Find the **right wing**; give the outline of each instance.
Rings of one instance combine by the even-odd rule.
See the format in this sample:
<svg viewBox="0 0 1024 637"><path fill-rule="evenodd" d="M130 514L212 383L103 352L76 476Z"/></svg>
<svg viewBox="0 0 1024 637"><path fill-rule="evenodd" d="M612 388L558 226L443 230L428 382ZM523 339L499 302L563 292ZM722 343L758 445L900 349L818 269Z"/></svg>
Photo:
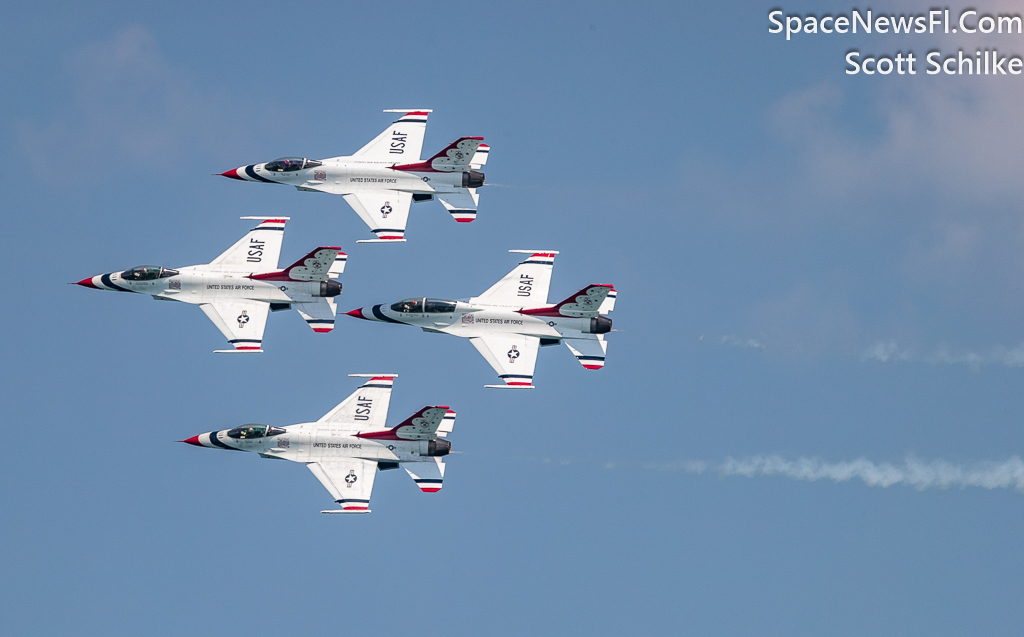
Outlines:
<svg viewBox="0 0 1024 637"><path fill-rule="evenodd" d="M485 385L491 388L533 388L532 381L540 341L539 337L515 334L493 334L480 337L473 337L469 339L473 345L499 375L506 385Z"/></svg>
<svg viewBox="0 0 1024 637"><path fill-rule="evenodd" d="M385 160L400 163L419 161L423 143L429 110L407 112L375 138L355 153L353 157L368 160Z"/></svg>
<svg viewBox="0 0 1024 637"><path fill-rule="evenodd" d="M357 243L378 242L396 242L405 241L404 235L412 199L411 193L390 190L360 190L355 193L343 195L345 200L377 236L377 240L362 240Z"/></svg>
<svg viewBox="0 0 1024 637"><path fill-rule="evenodd" d="M531 255L504 277L479 296L471 299L470 303L477 301L497 305L530 308L546 305L554 259L557 251L545 251L510 250Z"/></svg>
<svg viewBox="0 0 1024 637"><path fill-rule="evenodd" d="M234 350L214 350L218 353L233 352L262 352L261 346L270 305L262 301L243 299L233 299L200 304L200 308L235 348Z"/></svg>
<svg viewBox="0 0 1024 637"><path fill-rule="evenodd" d="M316 422L340 425L343 430L359 431L380 429L384 427L387 417L394 379L397 375L390 374L386 375L356 375L360 376L370 376L369 380L333 409Z"/></svg>
<svg viewBox="0 0 1024 637"><path fill-rule="evenodd" d="M211 262L210 265L219 265L232 266L252 272L265 272L277 269L283 238L285 224L289 217L242 217L242 219L257 219L262 220L260 224Z"/></svg>
<svg viewBox="0 0 1024 637"><path fill-rule="evenodd" d="M362 513L370 513L369 506L377 465L377 461L355 458L306 463L306 465L329 492L336 502L341 505L343 512Z"/></svg>

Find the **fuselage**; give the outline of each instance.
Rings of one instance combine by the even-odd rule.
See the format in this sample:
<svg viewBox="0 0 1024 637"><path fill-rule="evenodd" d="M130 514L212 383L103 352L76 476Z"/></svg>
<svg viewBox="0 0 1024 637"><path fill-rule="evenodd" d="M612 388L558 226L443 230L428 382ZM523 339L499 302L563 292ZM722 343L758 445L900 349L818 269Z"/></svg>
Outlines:
<svg viewBox="0 0 1024 637"><path fill-rule="evenodd" d="M289 185L299 189L336 194L347 194L366 189L378 190L383 189L426 195L461 192L468 188L482 185L483 175L477 172L409 172L393 168L395 162L362 160L351 157L340 157L322 160L312 160L301 158L288 158L240 167L221 174L227 177L240 180Z"/></svg>
<svg viewBox="0 0 1024 637"><path fill-rule="evenodd" d="M196 446L252 452L267 458L274 458L303 463L328 461L346 458L358 458L385 463L422 462L430 457L447 455L450 451L450 443L445 439L425 440L400 439L390 430L363 432L353 432L351 426L317 423L301 423L283 427L270 427L266 425L246 425L232 429L204 433L182 441Z"/></svg>
<svg viewBox="0 0 1024 637"><path fill-rule="evenodd" d="M197 265L168 270L157 266L141 266L124 271L98 275L79 281L79 285L100 289L148 294L159 300L177 301L193 304L205 304L227 299L245 299L262 301L275 304L310 303L322 296L335 296L340 293L341 287L337 282L301 281L263 281L250 278L253 272L208 265Z"/></svg>
<svg viewBox="0 0 1024 637"><path fill-rule="evenodd" d="M467 302L415 297L391 304L381 304L352 310L348 315L369 320L418 326L426 331L438 332L467 338L502 333L529 335L544 339L587 338L587 334L604 333L595 323L596 319L558 316L532 316L519 313L522 308L475 303L472 298Z"/></svg>

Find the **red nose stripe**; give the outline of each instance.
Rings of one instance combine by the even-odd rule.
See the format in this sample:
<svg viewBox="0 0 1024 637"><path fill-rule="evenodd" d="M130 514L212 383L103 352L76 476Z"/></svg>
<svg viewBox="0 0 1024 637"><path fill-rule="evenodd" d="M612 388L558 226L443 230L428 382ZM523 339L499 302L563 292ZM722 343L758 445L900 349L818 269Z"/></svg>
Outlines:
<svg viewBox="0 0 1024 637"><path fill-rule="evenodd" d="M366 320L368 320L362 313L362 308L358 308L348 312L346 312L347 315Z"/></svg>
<svg viewBox="0 0 1024 637"><path fill-rule="evenodd" d="M199 441L199 435L191 437L185 440L177 441L180 442L190 444L196 446L202 447L203 445Z"/></svg>
<svg viewBox="0 0 1024 637"><path fill-rule="evenodd" d="M238 180L246 180L239 176L237 172L238 168L218 174L222 176Z"/></svg>
<svg viewBox="0 0 1024 637"><path fill-rule="evenodd" d="M85 287L96 289L102 289L92 283L92 277L89 277L77 282L76 284Z"/></svg>

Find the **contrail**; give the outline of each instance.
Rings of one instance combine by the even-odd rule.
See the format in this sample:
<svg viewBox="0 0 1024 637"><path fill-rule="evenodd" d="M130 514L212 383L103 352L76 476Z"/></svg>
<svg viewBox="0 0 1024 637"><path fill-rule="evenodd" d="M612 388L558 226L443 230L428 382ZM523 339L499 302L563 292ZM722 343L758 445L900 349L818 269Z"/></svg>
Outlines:
<svg viewBox="0 0 1024 637"><path fill-rule="evenodd" d="M910 456L902 464L878 463L862 458L851 461L830 463L818 458L802 457L792 460L776 455L760 455L744 459L726 458L724 462L685 461L676 463L643 465L646 469L664 471L683 471L691 473L716 473L722 476L782 476L804 481L831 480L838 483L857 478L869 486L884 487L901 484L920 490L932 488L945 489L955 487L1012 488L1024 495L1024 463L1018 455L1001 462L987 461L965 465L939 460L924 461Z"/></svg>

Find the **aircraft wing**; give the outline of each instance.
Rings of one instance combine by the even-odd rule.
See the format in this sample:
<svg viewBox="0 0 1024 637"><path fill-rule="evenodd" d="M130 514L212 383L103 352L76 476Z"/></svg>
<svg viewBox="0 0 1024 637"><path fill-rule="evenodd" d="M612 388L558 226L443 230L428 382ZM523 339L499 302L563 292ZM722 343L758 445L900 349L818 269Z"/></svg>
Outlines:
<svg viewBox="0 0 1024 637"><path fill-rule="evenodd" d="M262 221L246 235L212 261L209 265L224 265L259 273L277 269L286 222L290 217L241 217Z"/></svg>
<svg viewBox="0 0 1024 637"><path fill-rule="evenodd" d="M468 339L504 381L506 385L487 385L484 387L499 388L533 388L532 381L540 342L538 337L515 334L494 334L481 337L473 337Z"/></svg>
<svg viewBox="0 0 1024 637"><path fill-rule="evenodd" d="M377 236L377 240L361 240L356 243L381 242L396 242L405 241L404 234L412 199L412 194L391 190L360 190L355 193L343 195L345 200Z"/></svg>
<svg viewBox="0 0 1024 637"><path fill-rule="evenodd" d="M384 160L396 163L402 163L419 161L423 143L428 115L432 110L425 109L406 112L402 115L394 123L363 147L354 153L353 157L368 160ZM384 112L401 112L394 109L390 109Z"/></svg>
<svg viewBox="0 0 1024 637"><path fill-rule="evenodd" d="M369 380L329 412L319 419L317 423L329 423L338 425L341 430L360 431L382 429L386 422L394 379L396 375L385 375L358 375L369 376Z"/></svg>
<svg viewBox="0 0 1024 637"><path fill-rule="evenodd" d="M369 513L369 506L377 465L377 461L354 458L347 458L335 460L307 463L307 466L313 474L329 492L336 502L341 505L344 512Z"/></svg>
<svg viewBox="0 0 1024 637"><path fill-rule="evenodd" d="M262 352L261 346L269 309L269 303L254 300L240 299L233 299L200 304L200 308L235 348L234 350L214 350L219 353L232 352Z"/></svg>
<svg viewBox="0 0 1024 637"><path fill-rule="evenodd" d="M523 253L530 255L514 269L480 295L471 300L497 305L530 308L546 305L555 256L559 252L553 251L510 250L510 252Z"/></svg>

